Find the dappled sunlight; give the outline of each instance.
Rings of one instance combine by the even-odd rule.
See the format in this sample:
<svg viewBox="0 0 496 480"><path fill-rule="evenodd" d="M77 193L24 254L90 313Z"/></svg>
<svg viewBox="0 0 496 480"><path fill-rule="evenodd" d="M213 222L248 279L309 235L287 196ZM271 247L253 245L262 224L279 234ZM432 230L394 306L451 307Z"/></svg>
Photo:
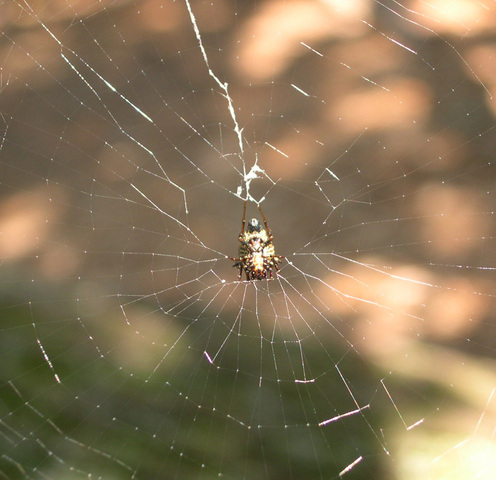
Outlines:
<svg viewBox="0 0 496 480"><path fill-rule="evenodd" d="M413 215L418 219L419 229L417 230L418 240L426 244L426 249L435 253L439 258L465 255L476 252L483 243L483 239L491 233L491 225L487 220L491 214L490 205L486 203L484 197L480 197L476 188L468 187L454 187L427 185L417 192L411 205Z"/></svg>
<svg viewBox="0 0 496 480"><path fill-rule="evenodd" d="M372 85L368 88L343 94L329 109L329 120L333 126L341 129L344 133L357 134L365 130L413 128L422 126L429 117L431 109L431 96L429 91L422 82L405 79L385 79L380 86Z"/></svg>
<svg viewBox="0 0 496 480"><path fill-rule="evenodd" d="M496 26L496 15L487 8L484 3L471 0L431 0L427 1L419 0L413 0L408 3L408 8L403 11L412 21L419 22L432 31L424 30L424 34L452 34L464 36L468 36L480 34L492 29Z"/></svg>
<svg viewBox="0 0 496 480"><path fill-rule="evenodd" d="M50 194L43 188L28 192L19 193L7 198L0 202L0 257L5 260L11 261L20 259L35 252L41 253L43 246L47 240L48 236L52 234L56 222L60 221L60 216L64 210L61 206L63 201L63 196L55 187Z"/></svg>
<svg viewBox="0 0 496 480"><path fill-rule="evenodd" d="M236 54L236 58L233 64L238 74L245 79L262 81L280 75L285 70L299 57L309 53L301 44L307 42L314 43L333 38L347 38L362 35L366 30L365 26L355 21L356 17L366 18L371 12L372 1L364 0L355 0L348 2L310 2L302 0L283 1L279 0L270 0L245 24L239 35L239 40L241 47Z"/></svg>

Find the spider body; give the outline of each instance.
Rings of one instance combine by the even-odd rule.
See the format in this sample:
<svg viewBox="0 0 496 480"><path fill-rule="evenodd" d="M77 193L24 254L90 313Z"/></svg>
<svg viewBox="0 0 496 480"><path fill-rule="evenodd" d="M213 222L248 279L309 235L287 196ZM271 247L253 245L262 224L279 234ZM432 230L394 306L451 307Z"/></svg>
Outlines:
<svg viewBox="0 0 496 480"><path fill-rule="evenodd" d="M274 270L279 271L279 262L286 257L275 255L275 249L273 243L273 237L268 226L268 224L260 206L258 207L262 216L265 228L263 228L260 222L254 218L249 221L245 232L246 201L245 200L241 231L238 238L240 243L238 252L239 258L229 257L235 262L233 266L240 269L238 277L240 280L244 269L246 280L250 281L255 280L272 279Z"/></svg>

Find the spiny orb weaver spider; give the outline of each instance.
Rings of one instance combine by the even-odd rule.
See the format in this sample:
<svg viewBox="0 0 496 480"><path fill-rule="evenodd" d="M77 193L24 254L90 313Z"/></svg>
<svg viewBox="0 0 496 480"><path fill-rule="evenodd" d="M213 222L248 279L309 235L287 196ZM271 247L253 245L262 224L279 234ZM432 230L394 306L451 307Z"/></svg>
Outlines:
<svg viewBox="0 0 496 480"><path fill-rule="evenodd" d="M274 270L279 271L279 264L285 257L275 255L275 249L273 243L273 238L266 219L259 204L258 207L263 219L265 229L263 229L259 221L254 218L249 221L245 232L245 219L247 202L245 199L241 230L238 239L240 243L238 254L239 258L228 257L236 263L232 266L240 269L238 277L240 281L244 269L247 281L267 279L272 279Z"/></svg>

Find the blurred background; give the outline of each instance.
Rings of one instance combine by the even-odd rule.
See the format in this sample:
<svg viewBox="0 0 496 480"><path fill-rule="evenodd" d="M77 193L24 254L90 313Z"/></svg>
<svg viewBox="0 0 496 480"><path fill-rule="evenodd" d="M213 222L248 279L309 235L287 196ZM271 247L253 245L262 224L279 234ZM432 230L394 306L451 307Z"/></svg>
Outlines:
<svg viewBox="0 0 496 480"><path fill-rule="evenodd" d="M0 478L209 479L493 479L496 466L495 279L495 150L496 5L479 1L275 0L230 2L226 0L27 2L0 2L0 356ZM229 257L237 257L244 199L248 197L247 218L260 217L256 203L260 202L272 233L277 254L286 256L276 280L241 283Z"/></svg>

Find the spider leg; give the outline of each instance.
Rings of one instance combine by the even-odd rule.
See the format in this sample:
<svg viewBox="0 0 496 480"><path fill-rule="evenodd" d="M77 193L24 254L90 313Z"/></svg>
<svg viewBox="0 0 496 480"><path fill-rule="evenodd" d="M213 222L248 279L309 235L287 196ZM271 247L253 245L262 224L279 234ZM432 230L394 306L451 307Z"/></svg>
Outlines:
<svg viewBox="0 0 496 480"><path fill-rule="evenodd" d="M243 260L244 259L240 258L229 257L229 259L235 262L233 266L234 267L239 268L238 280L242 280L241 279L243 268Z"/></svg>
<svg viewBox="0 0 496 480"><path fill-rule="evenodd" d="M272 243L273 239L270 229L268 225L268 222L264 214L260 205L258 205L259 210L262 216L265 227L267 234L267 240L263 243L262 248L264 248L271 243Z"/></svg>
<svg viewBox="0 0 496 480"><path fill-rule="evenodd" d="M239 268L239 272L238 277L239 281L241 279L242 271L243 268L242 259L238 258L238 259L233 257L229 257L229 259L235 262L233 266L234 267Z"/></svg>
<svg viewBox="0 0 496 480"><path fill-rule="evenodd" d="M245 229L245 218L246 214L247 200L245 200L244 205L243 215L242 220L242 224L241 231L239 236L240 240L243 236Z"/></svg>
<svg viewBox="0 0 496 480"><path fill-rule="evenodd" d="M230 257L228 258L236 263L232 266L238 267L238 266L243 264L243 258L236 258Z"/></svg>
<svg viewBox="0 0 496 480"><path fill-rule="evenodd" d="M277 273L278 272L280 271L279 262L287 257L281 256L275 256L272 261L275 269Z"/></svg>
<svg viewBox="0 0 496 480"><path fill-rule="evenodd" d="M269 238L269 239L267 242L271 241L273 237L272 237L268 224L267 220L264 214L260 205L261 204L258 204L258 208L262 216L266 231Z"/></svg>

